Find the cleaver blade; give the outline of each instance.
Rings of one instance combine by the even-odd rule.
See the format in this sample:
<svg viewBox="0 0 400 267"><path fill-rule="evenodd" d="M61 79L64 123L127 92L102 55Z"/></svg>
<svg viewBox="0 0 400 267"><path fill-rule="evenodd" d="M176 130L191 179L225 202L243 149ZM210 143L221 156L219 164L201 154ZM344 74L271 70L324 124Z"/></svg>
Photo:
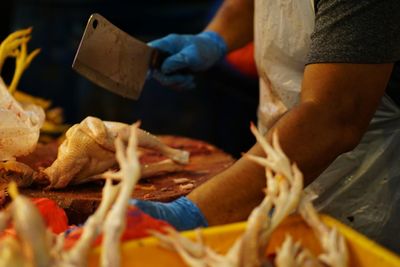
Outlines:
<svg viewBox="0 0 400 267"><path fill-rule="evenodd" d="M163 52L150 47L146 44L132 37L112 24L99 14L92 14L89 19L73 62L72 68L80 74L99 86L125 97L132 99L138 99L146 79L149 69L158 67L166 55L161 55Z"/></svg>

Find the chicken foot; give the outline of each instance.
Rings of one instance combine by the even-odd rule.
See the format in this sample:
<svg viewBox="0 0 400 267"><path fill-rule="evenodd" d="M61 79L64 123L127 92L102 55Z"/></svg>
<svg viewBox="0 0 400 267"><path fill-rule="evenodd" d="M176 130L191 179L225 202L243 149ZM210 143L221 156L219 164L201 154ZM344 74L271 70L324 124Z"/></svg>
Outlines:
<svg viewBox="0 0 400 267"><path fill-rule="evenodd" d="M338 232L336 228L330 228L321 221L316 210L308 197L304 197L299 208L299 211L302 217L313 230L320 241L322 246L323 252L318 258L321 262L328 266L335 267L344 267L348 266L348 252L345 240L343 236Z"/></svg>
<svg viewBox="0 0 400 267"><path fill-rule="evenodd" d="M324 265L319 262L318 259L313 256L310 251L306 249L301 247L301 242L294 242L291 236L287 235L281 247L277 250L277 254L275 260L275 266L278 267L323 267Z"/></svg>
<svg viewBox="0 0 400 267"><path fill-rule="evenodd" d="M68 251L63 253L62 258L63 266L67 266L82 267L87 266L88 255L94 241L104 228L103 223L105 218L116 198L120 189L120 185L112 185L111 180L107 180L102 193L102 199L100 204L98 208L93 215L90 216L86 222L83 228L83 232L80 238L76 244Z"/></svg>
<svg viewBox="0 0 400 267"><path fill-rule="evenodd" d="M30 36L29 36L32 31L32 28L26 28L28 29L19 30L9 35L0 45L0 73L1 73L2 68L7 57L16 57L18 54L17 50L19 46L20 46L24 43L26 43L30 40Z"/></svg>
<svg viewBox="0 0 400 267"><path fill-rule="evenodd" d="M39 212L32 202L27 198L19 194L16 183L11 182L8 190L13 200L11 204L11 212L15 229L17 234L20 238L20 246L26 259L27 265L48 267L52 265L53 262L50 253L51 243L49 242L52 234L47 230L44 222Z"/></svg>
<svg viewBox="0 0 400 267"><path fill-rule="evenodd" d="M103 242L102 243L103 252L101 256L101 264L103 267L110 266L119 266L120 260L120 249L119 242L126 225L125 217L133 189L140 178L140 166L137 153L137 133L138 123L137 123L130 126L131 133L130 131L129 141L126 147L119 136L115 141L116 155L120 168L119 172L115 173L114 176L118 175L122 179L120 184L121 188L119 194L114 204L105 219L104 226Z"/></svg>

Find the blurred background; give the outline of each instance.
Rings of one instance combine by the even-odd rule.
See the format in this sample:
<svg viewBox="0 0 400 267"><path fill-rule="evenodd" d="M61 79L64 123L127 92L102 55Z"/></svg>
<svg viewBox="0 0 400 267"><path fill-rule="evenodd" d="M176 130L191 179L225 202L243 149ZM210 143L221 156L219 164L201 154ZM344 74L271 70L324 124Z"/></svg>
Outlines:
<svg viewBox="0 0 400 267"><path fill-rule="evenodd" d="M18 89L23 91L52 100L54 105L63 108L66 122L70 124L79 122L88 115L96 116L104 120L111 120L131 123L137 120L142 120L142 128L156 134L171 134L194 138L206 141L237 157L255 143L249 129L250 121L256 122L256 112L258 101L258 80L253 66L241 68L243 55L251 62L252 46L240 55L233 56L231 60L225 60L208 71L196 75L197 88L189 91L178 91L163 87L153 80L148 80L139 101L134 101L115 95L95 86L74 72L71 67L73 59L89 15L96 12L101 14L114 24L133 36L146 42L162 37L170 33L198 33L205 27L220 4L220 1L202 0L149 0L143 1L111 0L17 0L2 2L2 16L0 16L0 37L2 41L10 32L33 25L32 39L29 44L29 49L42 48L41 52L24 74ZM10 81L13 70L13 61L6 62L2 75L6 83Z"/></svg>

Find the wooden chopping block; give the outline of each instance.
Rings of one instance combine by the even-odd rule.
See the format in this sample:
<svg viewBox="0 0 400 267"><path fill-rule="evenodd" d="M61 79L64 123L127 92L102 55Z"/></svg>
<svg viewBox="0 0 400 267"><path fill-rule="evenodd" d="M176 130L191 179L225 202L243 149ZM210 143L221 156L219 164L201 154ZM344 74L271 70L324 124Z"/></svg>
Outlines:
<svg viewBox="0 0 400 267"><path fill-rule="evenodd" d="M176 136L159 136L162 142L172 147L186 150L190 152L190 162L185 167L183 171L141 179L133 192L132 197L137 199L167 202L188 194L195 188L217 174L230 166L234 161L233 157L206 142L188 138ZM70 224L76 224L83 223L89 215L93 213L101 201L101 193L104 182L98 182L82 185L72 186L59 190L53 190L49 191L39 187L21 188L21 193L33 198L49 198L54 200L61 207L66 211ZM57 145L49 144L38 148L34 153L42 156L42 163L35 162L31 157L22 158L21 161L32 167L36 167L39 165L50 165L55 160L57 151ZM141 162L149 163L158 161L165 158L158 153L153 151L146 151L141 158ZM53 153L53 160L49 159L48 151ZM45 159L43 150L48 152Z"/></svg>

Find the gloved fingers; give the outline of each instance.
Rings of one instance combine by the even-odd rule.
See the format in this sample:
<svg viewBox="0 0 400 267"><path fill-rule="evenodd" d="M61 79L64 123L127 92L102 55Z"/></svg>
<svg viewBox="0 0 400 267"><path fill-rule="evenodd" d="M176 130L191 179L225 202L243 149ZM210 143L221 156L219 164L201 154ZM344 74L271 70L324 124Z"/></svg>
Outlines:
<svg viewBox="0 0 400 267"><path fill-rule="evenodd" d="M176 228L178 230L186 230L193 229L197 227L204 227L208 226L208 222L200 210L195 204L185 197L182 197L169 203L154 202L150 201L135 200L131 200L128 202L132 205L134 205L144 212L153 217L159 219L166 221Z"/></svg>
<svg viewBox="0 0 400 267"><path fill-rule="evenodd" d="M160 72L156 70L154 70L152 74L153 78L163 85L171 87L177 89L193 89L195 86L194 80L194 76L192 75L182 75L178 74L170 75L165 75Z"/></svg>
<svg viewBox="0 0 400 267"><path fill-rule="evenodd" d="M161 71L166 74L169 74L174 72L178 72L182 69L188 69L193 71L197 71L201 70L202 61L204 58L200 56L198 49L195 45L189 45L180 51L180 52L169 57L164 61L161 67ZM203 64L204 66L204 61Z"/></svg>
<svg viewBox="0 0 400 267"><path fill-rule="evenodd" d="M167 58L165 60L162 64L161 68L161 72L165 74L169 74L180 70L190 68L190 65L188 64L188 60L186 55L180 52Z"/></svg>
<svg viewBox="0 0 400 267"><path fill-rule="evenodd" d="M165 37L149 42L148 45L154 48L173 54L177 53L184 47L186 42L186 38L184 36L175 34L170 34Z"/></svg>
<svg viewBox="0 0 400 267"><path fill-rule="evenodd" d="M159 214L160 210L157 205L154 205L154 203L150 201L144 201L133 199L132 198L129 202L130 205L134 205L135 206L144 212L156 218L158 217L158 212Z"/></svg>

